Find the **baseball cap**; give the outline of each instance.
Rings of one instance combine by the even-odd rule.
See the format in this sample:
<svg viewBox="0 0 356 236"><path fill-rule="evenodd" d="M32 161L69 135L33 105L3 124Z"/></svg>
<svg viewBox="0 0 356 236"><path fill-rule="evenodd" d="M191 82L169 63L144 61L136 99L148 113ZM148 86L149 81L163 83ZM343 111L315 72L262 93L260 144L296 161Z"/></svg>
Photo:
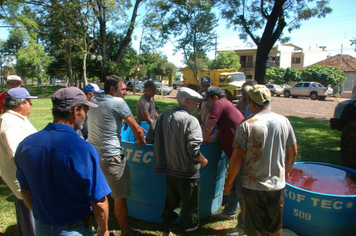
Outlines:
<svg viewBox="0 0 356 236"><path fill-rule="evenodd" d="M215 95L222 93L224 93L224 92L220 87L212 86L210 87L209 87L206 93L206 95L203 101L207 101L208 99L209 98L214 96Z"/></svg>
<svg viewBox="0 0 356 236"><path fill-rule="evenodd" d="M22 82L22 81L21 77L20 77L16 75L10 75L8 76L7 77L7 81L18 81Z"/></svg>
<svg viewBox="0 0 356 236"><path fill-rule="evenodd" d="M201 85L207 84L211 84L211 80L210 77L206 76L204 77L202 77L201 80Z"/></svg>
<svg viewBox="0 0 356 236"><path fill-rule="evenodd" d="M102 93L105 91L101 89L100 89L98 85L96 84L89 84L84 88L83 92L86 94L88 94L90 92Z"/></svg>
<svg viewBox="0 0 356 236"><path fill-rule="evenodd" d="M268 105L271 100L271 94L269 89L264 85L257 85L259 84L255 85L248 90L247 94L252 101L262 106L267 105Z"/></svg>
<svg viewBox="0 0 356 236"><path fill-rule="evenodd" d="M198 92L197 92L191 89L186 87L183 87L179 89L177 94L177 98L181 98L194 99L200 99L201 101L202 97Z"/></svg>
<svg viewBox="0 0 356 236"><path fill-rule="evenodd" d="M74 87L69 87L65 88L62 88L55 92L51 97L53 105L56 105L60 107L64 107L77 105L84 104L90 107L97 107L98 105L94 103L88 101L83 91L78 88Z"/></svg>
<svg viewBox="0 0 356 236"><path fill-rule="evenodd" d="M31 96L28 91L24 88L19 87L17 88L13 88L7 91L7 97L17 99L24 99L28 98L31 99L35 99L39 97L35 96Z"/></svg>

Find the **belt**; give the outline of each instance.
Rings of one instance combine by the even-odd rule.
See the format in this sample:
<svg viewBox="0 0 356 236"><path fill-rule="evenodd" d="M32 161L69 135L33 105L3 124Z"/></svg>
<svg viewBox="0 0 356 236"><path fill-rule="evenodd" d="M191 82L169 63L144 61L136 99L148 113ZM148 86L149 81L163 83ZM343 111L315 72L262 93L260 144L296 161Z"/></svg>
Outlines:
<svg viewBox="0 0 356 236"><path fill-rule="evenodd" d="M79 221L72 224L61 226L59 227L62 227L66 229L70 229L75 228L79 226L84 222L85 222L85 217Z"/></svg>

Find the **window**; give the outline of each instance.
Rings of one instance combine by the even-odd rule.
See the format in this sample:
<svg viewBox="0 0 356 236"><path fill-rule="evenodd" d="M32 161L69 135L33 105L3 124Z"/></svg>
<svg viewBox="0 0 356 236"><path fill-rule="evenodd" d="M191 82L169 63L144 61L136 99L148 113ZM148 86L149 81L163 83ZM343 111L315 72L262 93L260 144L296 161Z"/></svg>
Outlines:
<svg viewBox="0 0 356 236"><path fill-rule="evenodd" d="M310 83L305 83L304 82L303 87L309 87Z"/></svg>
<svg viewBox="0 0 356 236"><path fill-rule="evenodd" d="M301 62L301 58L299 57L292 57L292 64L300 64Z"/></svg>
<svg viewBox="0 0 356 236"><path fill-rule="evenodd" d="M302 87L303 83L298 83L293 87Z"/></svg>

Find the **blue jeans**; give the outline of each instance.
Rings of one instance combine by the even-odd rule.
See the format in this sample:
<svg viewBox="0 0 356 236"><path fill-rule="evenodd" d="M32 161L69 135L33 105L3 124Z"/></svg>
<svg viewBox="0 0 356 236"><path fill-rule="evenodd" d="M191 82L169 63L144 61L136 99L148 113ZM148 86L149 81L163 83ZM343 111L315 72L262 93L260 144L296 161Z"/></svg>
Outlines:
<svg viewBox="0 0 356 236"><path fill-rule="evenodd" d="M36 236L93 236L94 232L93 227L90 229L86 229L85 225L85 221L80 225L74 228L68 229L67 230L65 226L55 226L47 225L37 220L35 220L35 226Z"/></svg>
<svg viewBox="0 0 356 236"><path fill-rule="evenodd" d="M242 194L242 168L241 170L234 181L232 189L232 193L228 195L227 199L227 203L223 211L222 211L224 215L235 216L237 212L238 206L240 206L241 210L241 211L238 217L238 225L242 226L243 228L243 216L242 211L243 213Z"/></svg>

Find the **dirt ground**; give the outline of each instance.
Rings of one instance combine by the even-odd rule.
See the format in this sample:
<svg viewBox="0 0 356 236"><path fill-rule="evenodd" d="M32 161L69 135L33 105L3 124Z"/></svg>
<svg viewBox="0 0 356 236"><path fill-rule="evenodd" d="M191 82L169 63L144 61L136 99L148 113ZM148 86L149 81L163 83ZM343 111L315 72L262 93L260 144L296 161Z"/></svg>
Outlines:
<svg viewBox="0 0 356 236"><path fill-rule="evenodd" d="M303 118L320 120L329 121L333 116L335 107L338 103L348 99L340 98L328 97L325 101L313 100L309 98L296 98L272 97L271 107L273 112L283 115L288 116L293 116ZM167 99L175 99L178 90L173 90L171 94L163 98ZM157 98L160 95L156 95Z"/></svg>

